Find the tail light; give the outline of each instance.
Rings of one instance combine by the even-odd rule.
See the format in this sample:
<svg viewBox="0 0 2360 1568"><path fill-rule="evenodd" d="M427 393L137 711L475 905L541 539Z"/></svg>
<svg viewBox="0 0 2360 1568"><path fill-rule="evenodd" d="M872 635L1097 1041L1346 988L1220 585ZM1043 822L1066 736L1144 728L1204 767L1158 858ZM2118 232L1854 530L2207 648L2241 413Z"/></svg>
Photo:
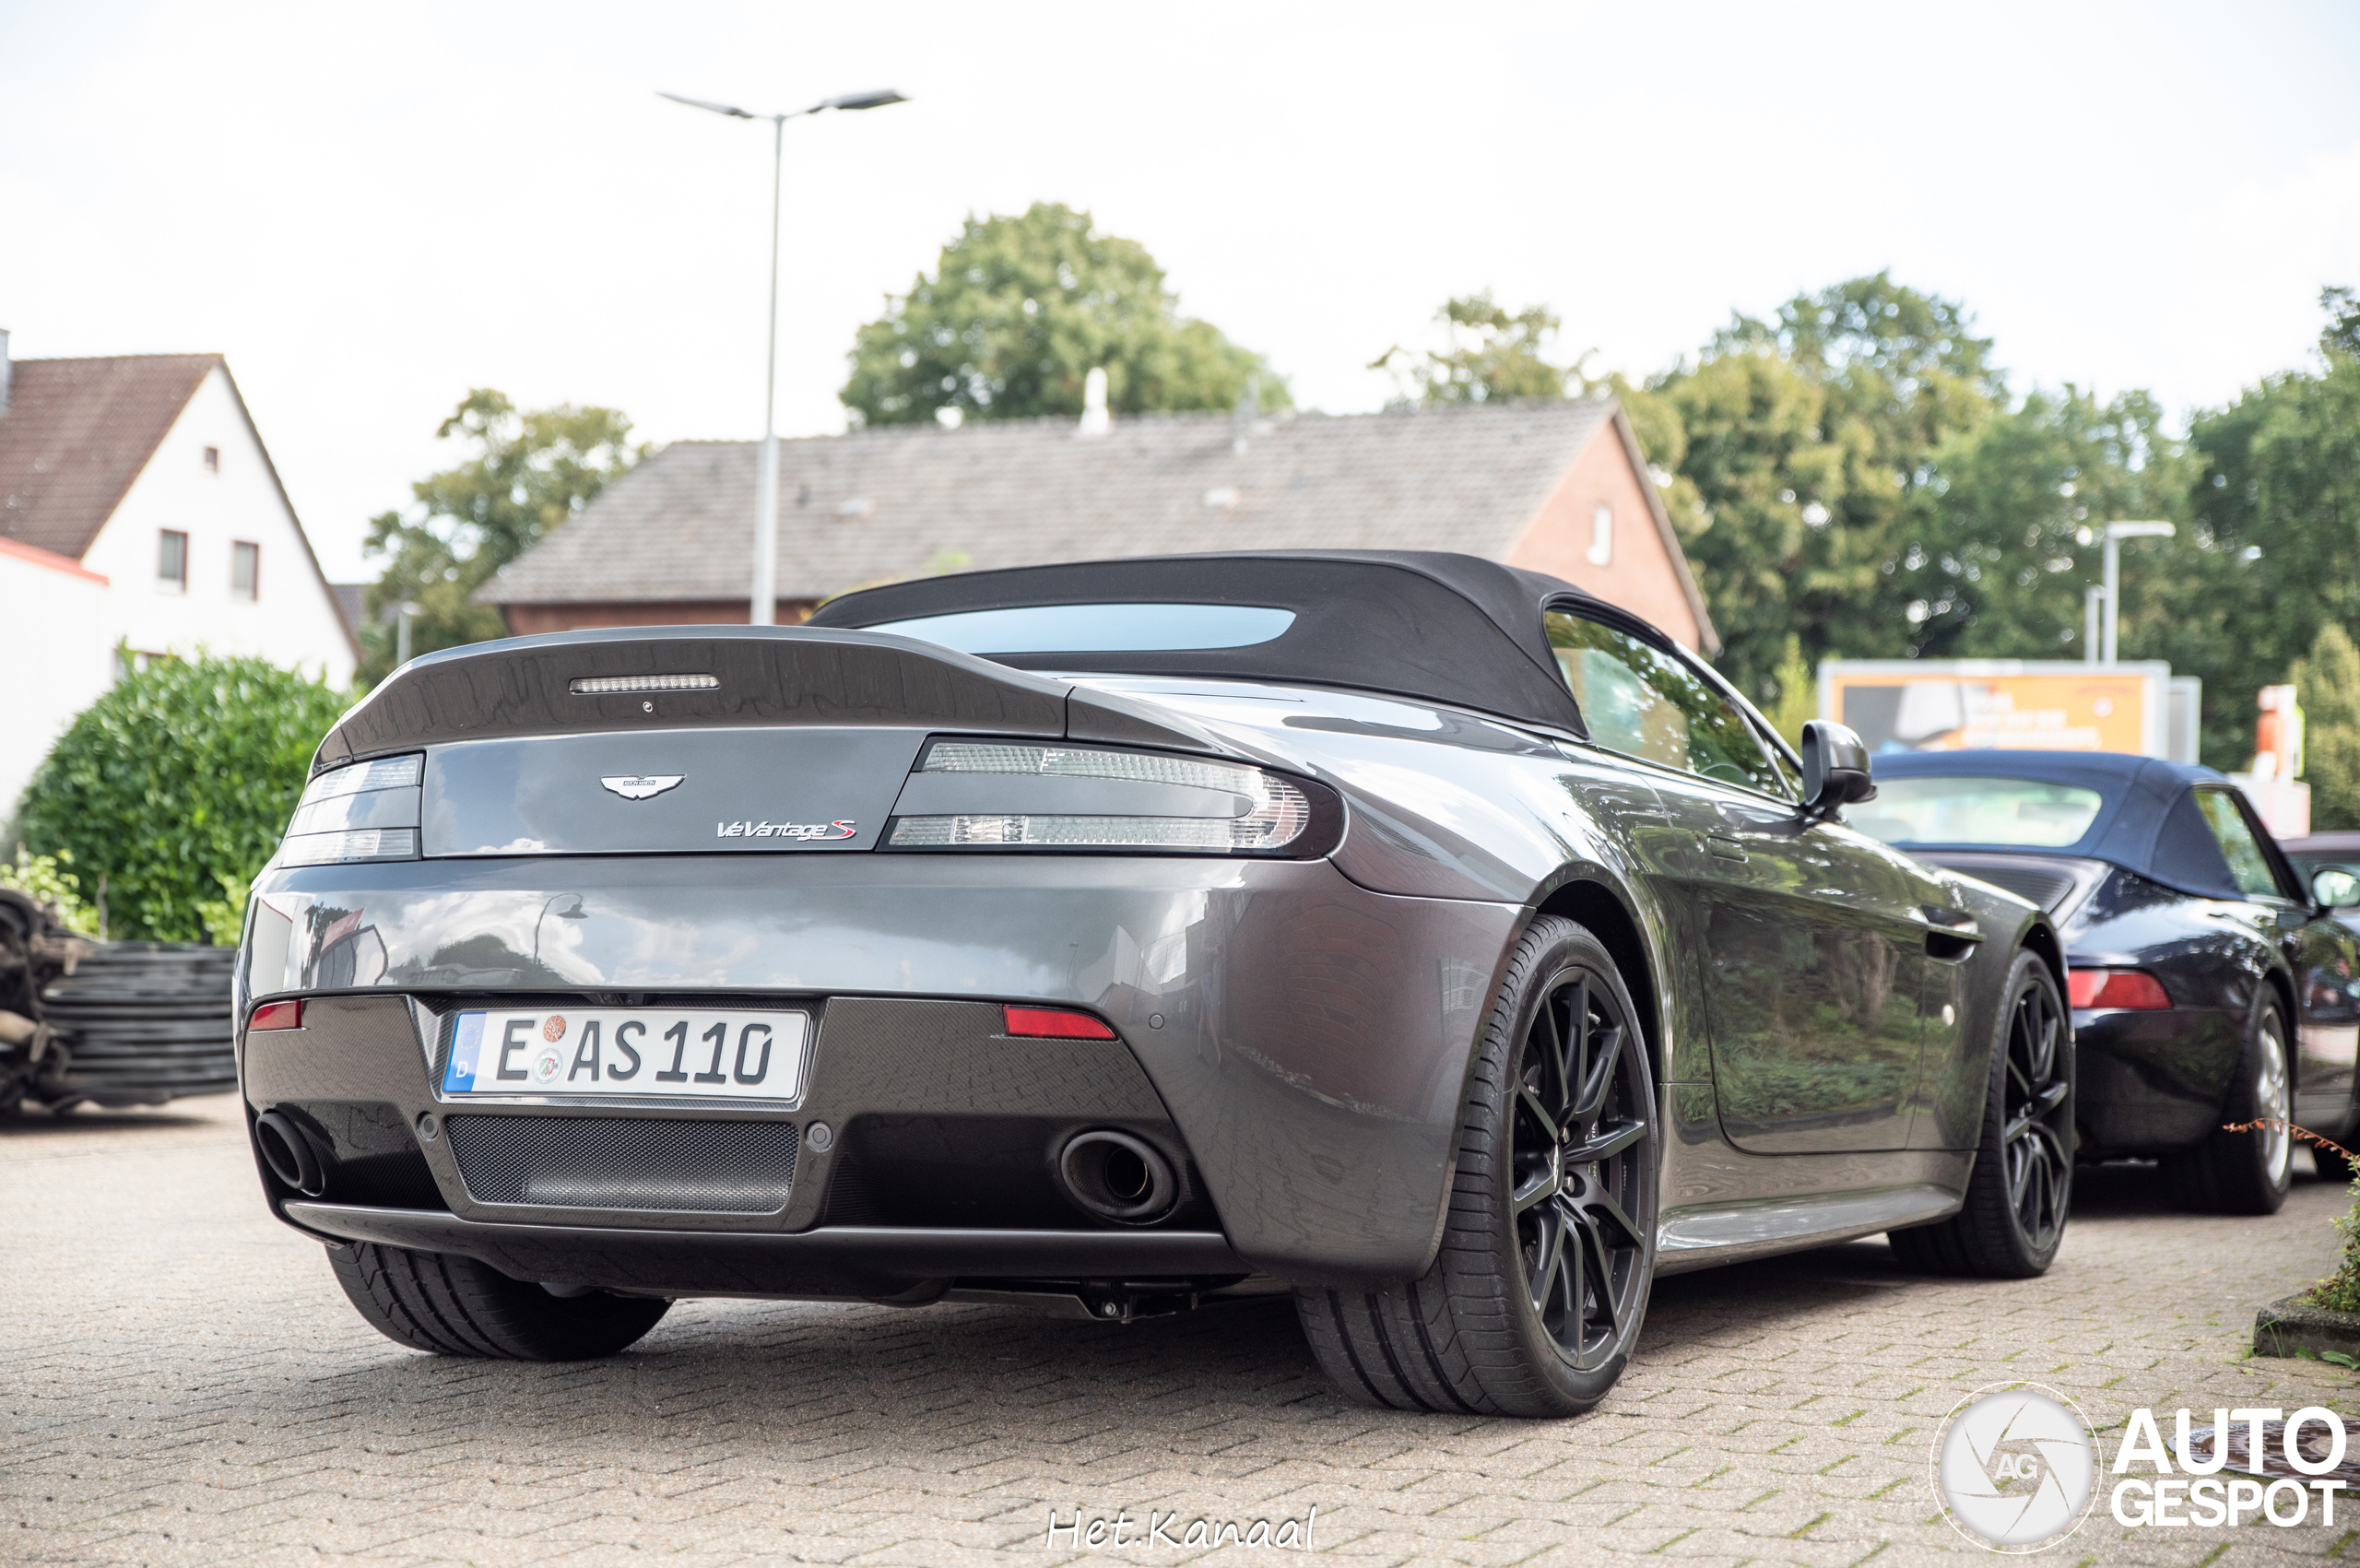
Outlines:
<svg viewBox="0 0 2360 1568"><path fill-rule="evenodd" d="M1004 1008L1006 1033L1015 1037L1115 1040L1117 1036L1111 1027L1095 1016L1076 1010L1009 1006Z"/></svg>
<svg viewBox="0 0 2360 1568"><path fill-rule="evenodd" d="M895 849L1117 849L1221 855L1275 855L1308 858L1328 851L1341 808L1324 789L1245 764L1217 760L1000 741L938 740L931 744L904 789L886 843Z"/></svg>
<svg viewBox="0 0 2360 1568"><path fill-rule="evenodd" d="M2069 971L2068 993L2071 1006L2076 1009L2102 1008L2106 1009L2150 1010L2168 1008L2173 1004L2160 982L2152 974L2142 971L2124 969L2075 969Z"/></svg>
<svg viewBox="0 0 2360 1568"><path fill-rule="evenodd" d="M305 789L274 861L285 867L418 858L423 755L414 753L334 768L316 776Z"/></svg>

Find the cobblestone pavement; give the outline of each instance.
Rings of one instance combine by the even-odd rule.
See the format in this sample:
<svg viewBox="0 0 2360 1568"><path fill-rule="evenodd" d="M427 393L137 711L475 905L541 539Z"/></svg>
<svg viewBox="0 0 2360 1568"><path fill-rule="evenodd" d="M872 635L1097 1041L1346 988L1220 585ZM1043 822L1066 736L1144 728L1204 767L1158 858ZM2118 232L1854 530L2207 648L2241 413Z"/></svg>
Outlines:
<svg viewBox="0 0 2360 1568"><path fill-rule="evenodd" d="M1662 1281L1636 1364L1599 1413L1560 1424L1364 1412L1330 1394L1280 1304L1128 1326L1044 1320L997 1307L883 1308L712 1302L683 1303L635 1350L604 1364L527 1366L435 1360L381 1340L345 1303L316 1245L268 1220L227 1097L151 1112L0 1125L0 1562L463 1562L490 1564L791 1562L915 1564L1186 1561L1186 1550L1050 1546L1049 1520L1176 1510L1185 1521L1316 1516L1314 1549L1353 1563L1585 1563L1622 1555L1823 1564L1984 1561L1938 1516L1928 1481L1928 1439L1947 1409L1981 1384L2031 1377L2070 1393L2103 1429L2134 1407L2351 1406L2352 1376L2332 1365L2242 1357L2254 1308L2324 1271L2343 1193L2304 1175L2283 1213L2264 1220L2177 1216L2136 1169L2088 1179L2060 1262L2044 1280L1965 1283L1905 1276L1879 1241ZM2101 1508L2048 1562L2236 1563L2360 1554L2360 1528L2123 1530Z"/></svg>

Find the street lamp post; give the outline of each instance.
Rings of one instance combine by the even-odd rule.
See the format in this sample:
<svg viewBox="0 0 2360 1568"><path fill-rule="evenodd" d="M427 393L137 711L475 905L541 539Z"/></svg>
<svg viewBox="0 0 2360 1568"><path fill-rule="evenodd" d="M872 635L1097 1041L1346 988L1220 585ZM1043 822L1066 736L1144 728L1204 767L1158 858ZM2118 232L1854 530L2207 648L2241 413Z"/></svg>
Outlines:
<svg viewBox="0 0 2360 1568"><path fill-rule="evenodd" d="M396 618L396 667L407 664L411 659L413 619L420 612L420 607L413 601L403 601L395 607Z"/></svg>
<svg viewBox="0 0 2360 1568"><path fill-rule="evenodd" d="M2102 664L2108 666L2117 664L2119 596L2119 540L2130 537L2173 536L2176 525L2167 521L2120 521L2105 524L2103 581L2104 614Z"/></svg>
<svg viewBox="0 0 2360 1568"><path fill-rule="evenodd" d="M750 587L749 623L768 626L775 621L777 557L778 487L774 407L784 123L829 110L853 111L873 109L908 100L892 88L834 97L796 112L761 114L737 107L659 91L658 97L739 120L769 119L773 125L773 236L766 362L765 422L759 457L752 582Z"/></svg>

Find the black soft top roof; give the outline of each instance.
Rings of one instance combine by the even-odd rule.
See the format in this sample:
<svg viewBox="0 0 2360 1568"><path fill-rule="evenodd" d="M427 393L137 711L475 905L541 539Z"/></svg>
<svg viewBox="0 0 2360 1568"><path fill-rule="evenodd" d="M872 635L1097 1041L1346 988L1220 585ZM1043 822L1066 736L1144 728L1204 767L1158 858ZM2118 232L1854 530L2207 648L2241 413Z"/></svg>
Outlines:
<svg viewBox="0 0 2360 1568"><path fill-rule="evenodd" d="M1289 630L1269 642L1245 647L1149 652L994 653L992 661L1023 669L1227 678L1344 687L1412 697L1583 733L1579 713L1547 642L1541 609L1549 602L1589 597L1562 580L1463 554L1419 551L1273 551L1139 558L970 572L900 583L847 594L822 606L808 622L816 627L861 628L912 619L988 609L1074 604L1185 603L1265 606L1295 612Z"/></svg>
<svg viewBox="0 0 2360 1568"><path fill-rule="evenodd" d="M2200 785L2219 787L2244 805L2227 777L2210 767L2125 754L1981 749L1879 754L1872 760L1876 779L1974 776L2032 780L2094 790L2105 800L2082 838L2071 845L2024 851L2106 860L2178 890L2225 899L2243 899L2223 852L2199 810L2191 792ZM2289 875L2277 846L2248 808L2243 811L2265 855L2278 865L2282 880ZM1912 849L1991 849L1990 844L1912 845Z"/></svg>

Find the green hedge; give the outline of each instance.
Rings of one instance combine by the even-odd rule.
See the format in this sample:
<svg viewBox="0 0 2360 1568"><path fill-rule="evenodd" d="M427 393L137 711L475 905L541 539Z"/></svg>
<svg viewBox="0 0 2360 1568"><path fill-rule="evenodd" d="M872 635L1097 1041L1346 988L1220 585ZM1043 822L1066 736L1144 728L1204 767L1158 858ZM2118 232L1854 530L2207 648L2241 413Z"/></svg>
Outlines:
<svg viewBox="0 0 2360 1568"><path fill-rule="evenodd" d="M35 775L18 808L17 830L33 855L69 855L84 898L96 902L102 876L110 936L119 938L233 942L248 882L270 856L301 791L312 754L346 705L346 698L318 682L253 658L159 660L118 684L76 719Z"/></svg>

